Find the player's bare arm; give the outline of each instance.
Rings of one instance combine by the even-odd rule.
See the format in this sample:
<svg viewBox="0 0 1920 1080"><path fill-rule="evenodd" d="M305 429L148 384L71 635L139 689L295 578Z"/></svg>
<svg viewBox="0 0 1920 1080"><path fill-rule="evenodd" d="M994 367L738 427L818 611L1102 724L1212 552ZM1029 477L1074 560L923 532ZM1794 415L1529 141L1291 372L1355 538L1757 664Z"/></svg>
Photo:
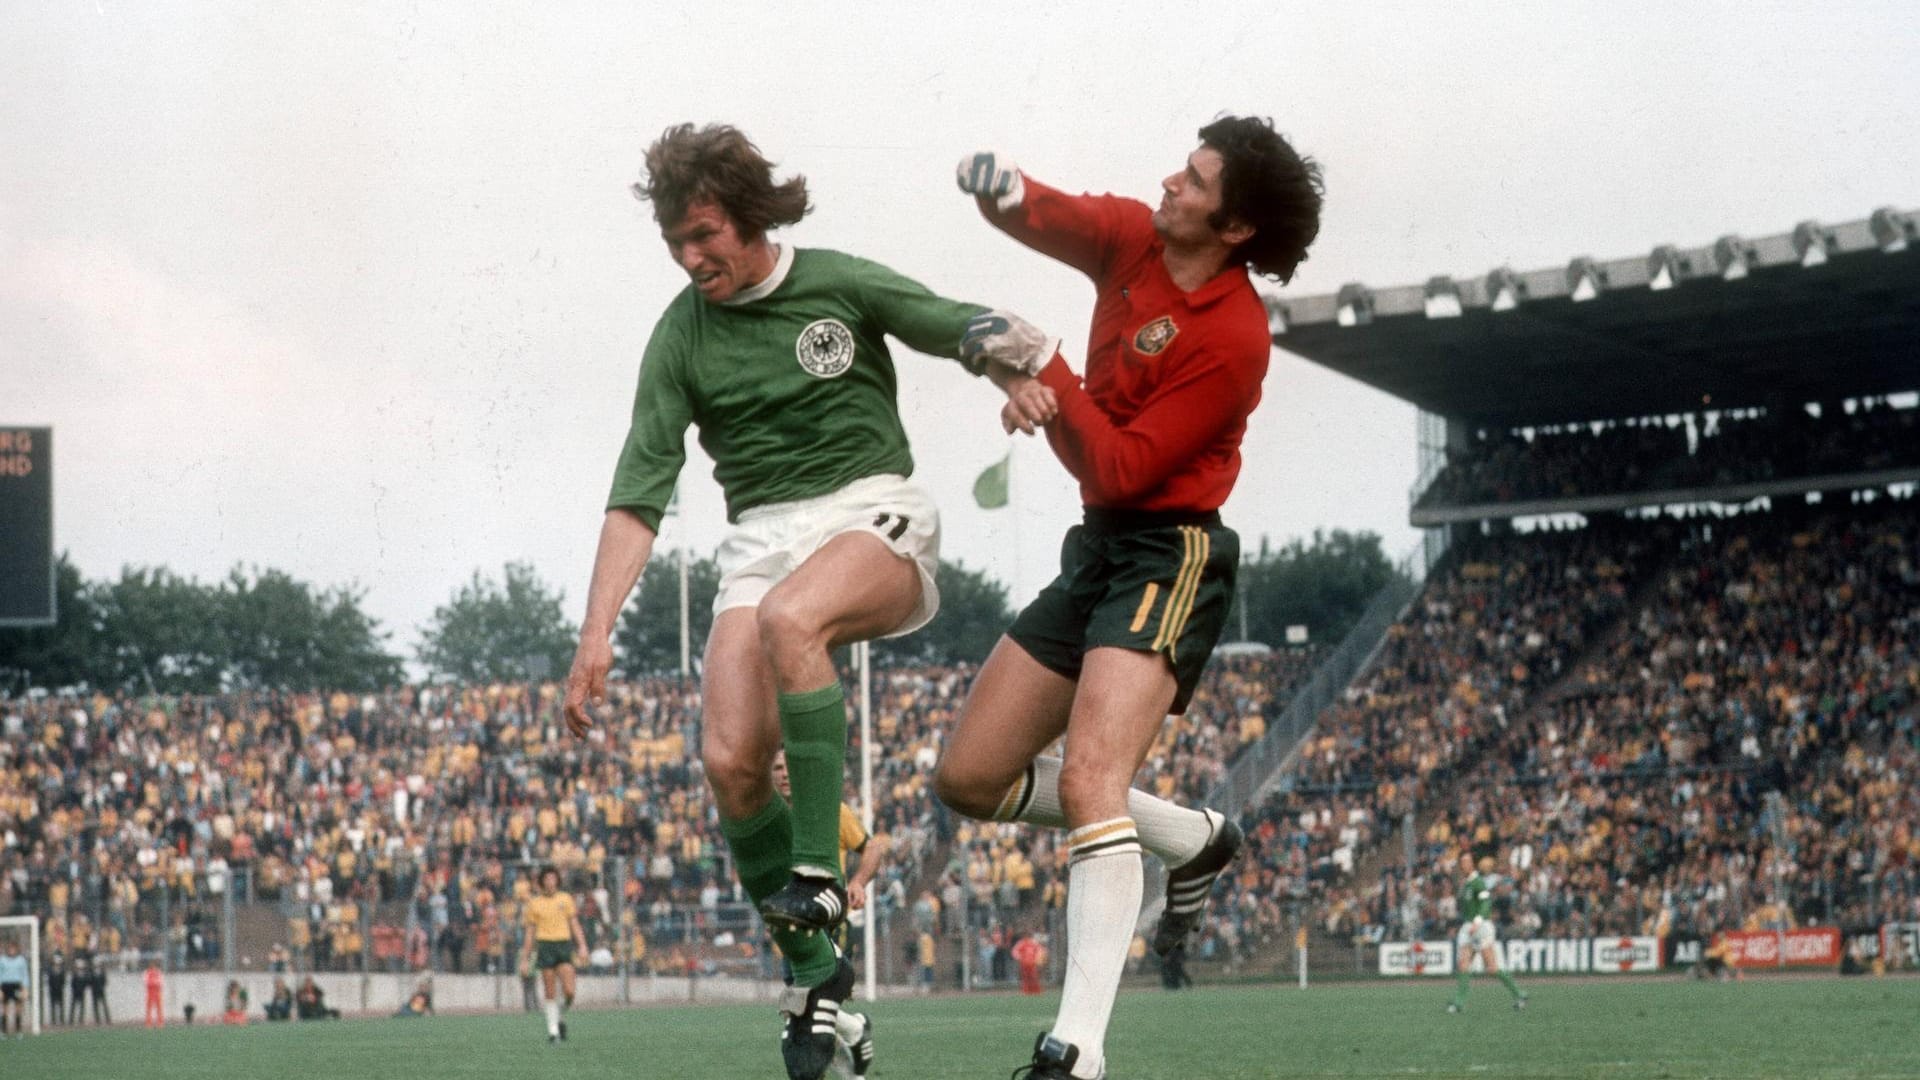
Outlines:
<svg viewBox="0 0 1920 1080"><path fill-rule="evenodd" d="M633 512L618 508L607 511L598 544L584 619L576 654L567 680L564 708L568 729L574 737L584 737L594 724L586 706L604 702L606 678L612 663L611 637L621 606L632 591L648 561L657 534Z"/></svg>
<svg viewBox="0 0 1920 1080"><path fill-rule="evenodd" d="M868 886L885 863L890 850L890 840L885 832L875 832L870 835L867 843L860 853L859 865L847 883L850 909L857 910L865 906Z"/></svg>

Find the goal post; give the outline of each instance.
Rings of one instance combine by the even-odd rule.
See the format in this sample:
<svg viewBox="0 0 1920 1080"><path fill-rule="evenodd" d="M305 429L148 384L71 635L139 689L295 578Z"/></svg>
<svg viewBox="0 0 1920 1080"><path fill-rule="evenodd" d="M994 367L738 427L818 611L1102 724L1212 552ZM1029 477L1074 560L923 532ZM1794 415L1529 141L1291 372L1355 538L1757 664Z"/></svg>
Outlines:
<svg viewBox="0 0 1920 1080"><path fill-rule="evenodd" d="M22 941L23 954L28 964L28 980L23 990L29 1031L36 1036L41 1033L44 995L40 940L40 919L36 916L0 916L0 942L10 939Z"/></svg>

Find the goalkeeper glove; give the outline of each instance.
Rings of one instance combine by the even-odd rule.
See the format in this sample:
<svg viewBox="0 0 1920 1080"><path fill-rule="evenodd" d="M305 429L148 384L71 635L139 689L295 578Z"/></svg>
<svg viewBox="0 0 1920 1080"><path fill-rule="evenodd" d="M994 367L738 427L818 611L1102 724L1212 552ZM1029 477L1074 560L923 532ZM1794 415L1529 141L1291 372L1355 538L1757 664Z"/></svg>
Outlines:
<svg viewBox="0 0 1920 1080"><path fill-rule="evenodd" d="M983 199L992 199L997 210L1004 213L1021 205L1024 197L1024 183L1017 166L1011 161L991 151L979 151L962 158L956 169L957 184L962 191Z"/></svg>

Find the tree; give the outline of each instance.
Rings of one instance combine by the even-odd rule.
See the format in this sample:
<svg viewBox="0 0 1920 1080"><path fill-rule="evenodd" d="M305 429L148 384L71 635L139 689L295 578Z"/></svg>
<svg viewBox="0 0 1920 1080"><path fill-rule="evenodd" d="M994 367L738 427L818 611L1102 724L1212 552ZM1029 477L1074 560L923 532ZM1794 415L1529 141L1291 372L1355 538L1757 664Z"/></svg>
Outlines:
<svg viewBox="0 0 1920 1080"><path fill-rule="evenodd" d="M204 585L163 568L125 567L117 581L88 583L63 554L55 569L59 621L53 627L0 631L0 688L87 685L98 689L174 693L212 693L241 687L365 690L395 684L402 679L401 662L381 645L386 637L360 608L361 594L347 587L321 591L278 570L233 571L219 586Z"/></svg>
<svg viewBox="0 0 1920 1080"><path fill-rule="evenodd" d="M898 664L913 663L951 664L983 662L1014 616L1009 607L1006 586L960 564L941 560L936 577L940 594L940 610L927 626L908 636L875 643L874 651L876 663Z"/></svg>
<svg viewBox="0 0 1920 1080"><path fill-rule="evenodd" d="M449 603L436 609L423 634L416 656L435 675L466 682L482 682L556 678L564 674L570 664L576 632L562 612L563 593L549 590L527 563L508 562L504 568L504 583L496 583L476 570L470 582L459 589Z"/></svg>
<svg viewBox="0 0 1920 1080"><path fill-rule="evenodd" d="M1235 603L1244 603L1248 638L1276 645L1284 644L1287 626L1307 625L1312 641L1328 645L1341 641L1370 601L1397 573L1383 552L1381 539L1376 533L1315 530L1310 541L1296 537L1276 552L1263 539L1259 555L1241 568L1241 593ZM1228 637L1238 634L1239 616L1230 618Z"/></svg>
<svg viewBox="0 0 1920 1080"><path fill-rule="evenodd" d="M218 623L219 606L215 591L194 580L182 578L165 568L123 567L118 580L95 587L101 632L99 684L105 687L132 689L161 693L215 693L222 689L225 645Z"/></svg>
<svg viewBox="0 0 1920 1080"><path fill-rule="evenodd" d="M255 570L251 578L236 566L218 593L219 624L224 640L225 679L230 686L308 690L322 688L361 691L397 684L403 677L399 658L386 652L376 622L360 610L361 593L343 587L319 592L279 570Z"/></svg>
<svg viewBox="0 0 1920 1080"><path fill-rule="evenodd" d="M613 641L620 669L632 676L678 673L680 661L679 628L679 567L677 554L675 558L650 560L617 625ZM716 559L709 556L688 562L688 593L689 653L696 663L702 655L711 625L720 574Z"/></svg>

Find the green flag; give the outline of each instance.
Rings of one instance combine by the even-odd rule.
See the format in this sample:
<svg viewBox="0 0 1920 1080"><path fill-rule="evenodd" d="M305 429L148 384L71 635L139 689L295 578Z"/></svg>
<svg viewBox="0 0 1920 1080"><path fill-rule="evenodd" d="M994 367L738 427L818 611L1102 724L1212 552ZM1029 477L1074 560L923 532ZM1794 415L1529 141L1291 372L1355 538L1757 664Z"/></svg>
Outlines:
<svg viewBox="0 0 1920 1080"><path fill-rule="evenodd" d="M1009 500L1009 480L1011 452L1000 461L990 466L979 475L973 486L973 495L981 509L995 509L1005 507Z"/></svg>

